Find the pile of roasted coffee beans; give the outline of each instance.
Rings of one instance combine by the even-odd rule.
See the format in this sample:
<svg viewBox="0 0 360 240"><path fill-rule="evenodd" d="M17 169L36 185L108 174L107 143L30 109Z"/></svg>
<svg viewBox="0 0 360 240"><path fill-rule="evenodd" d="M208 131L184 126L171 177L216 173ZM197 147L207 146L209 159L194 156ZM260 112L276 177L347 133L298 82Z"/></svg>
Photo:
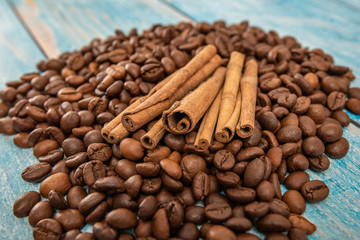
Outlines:
<svg viewBox="0 0 360 240"><path fill-rule="evenodd" d="M307 235L316 231L316 226L300 215L306 211L306 202L324 201L330 190L324 182L310 179L305 171L309 168L319 172L328 169L330 164L328 157L339 158L345 156L349 148L349 142L342 137L343 127L350 123L349 115L342 110L346 107L356 114L360 114L360 88L349 89L350 81L355 78L347 67L335 65L331 56L319 49L302 48L293 36L279 37L275 31L266 32L245 22L228 26L221 20L212 24L200 23L193 25L188 23L166 26L156 25L140 34L134 29L126 35L120 31L104 40L96 39L78 51L62 53L58 58L41 61L37 66L40 72L24 74L19 80L8 82L7 87L0 92L0 133L15 134L14 143L20 147L31 147L39 162L24 169L20 176L27 182L41 182L39 192L32 191L23 194L14 202L13 211L16 217L28 217L35 239L143 239L260 239L254 235L246 232L254 227L266 234L266 239L307 239ZM155 150L145 150L138 140L155 122L150 123L116 145L107 145L100 133L101 128L140 96L147 94L156 83L186 64L200 47L214 43L226 66L231 52L236 50L256 59L259 64L259 82L255 133L247 139L234 138L228 145L215 141L207 151L196 152L193 145L197 130L186 135L167 134ZM85 224L93 224L93 233L80 232ZM280 189L281 182L289 189L283 194Z"/></svg>

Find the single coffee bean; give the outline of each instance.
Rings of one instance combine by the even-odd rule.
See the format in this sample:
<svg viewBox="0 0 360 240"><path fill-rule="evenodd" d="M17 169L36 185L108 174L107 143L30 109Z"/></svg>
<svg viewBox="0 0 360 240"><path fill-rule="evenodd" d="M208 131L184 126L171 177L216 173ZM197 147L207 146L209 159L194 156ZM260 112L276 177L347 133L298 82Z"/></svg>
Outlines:
<svg viewBox="0 0 360 240"><path fill-rule="evenodd" d="M54 164L58 162L63 159L64 153L63 155L63 151L59 149L54 149L56 150L49 151L47 155L39 157L39 162L43 162L51 164Z"/></svg>
<svg viewBox="0 0 360 240"><path fill-rule="evenodd" d="M233 201L237 203L244 204L248 203L254 200L256 196L256 192L255 190L251 188L242 187L239 187L235 188L230 188L225 190L227 196Z"/></svg>
<svg viewBox="0 0 360 240"><path fill-rule="evenodd" d="M102 222L98 222L94 224L93 229L93 234L96 240L97 239L101 239L116 240L117 238L117 231L109 226Z"/></svg>
<svg viewBox="0 0 360 240"><path fill-rule="evenodd" d="M65 140L65 135L60 128L52 126L51 126L47 128L46 127L46 131L45 136L49 136L49 137L57 142L58 142L59 145L62 145L64 140ZM29 137L30 139L32 132ZM36 131L35 129L33 132Z"/></svg>
<svg viewBox="0 0 360 240"><path fill-rule="evenodd" d="M79 204L82 199L86 197L86 195L87 195L85 191L82 187L78 186L73 186L68 192L67 197L67 201L70 207L70 208L77 209Z"/></svg>
<svg viewBox="0 0 360 240"><path fill-rule="evenodd" d="M321 154L320 156L313 158L308 158L310 166L310 168L316 171L324 171L328 169L330 165L330 161L326 155L325 154Z"/></svg>
<svg viewBox="0 0 360 240"><path fill-rule="evenodd" d="M193 189L193 194L194 198L198 200L202 200L207 196L208 196L210 188L210 183L209 176L205 173L201 171L196 174L193 180L192 191Z"/></svg>
<svg viewBox="0 0 360 240"><path fill-rule="evenodd" d="M268 213L269 209L269 204L266 202L261 202L255 201L250 203L245 206L245 212L246 216L250 217L251 219L255 219L260 218L264 216Z"/></svg>
<svg viewBox="0 0 360 240"><path fill-rule="evenodd" d="M284 126L286 127L282 127L277 133L276 136L280 144L281 143L296 142L300 140L302 135L302 132L300 128L296 126Z"/></svg>
<svg viewBox="0 0 360 240"><path fill-rule="evenodd" d="M343 133L343 131L342 127L337 124L329 123L330 124L325 124L320 126L317 131L317 134L323 141L328 142L334 142L340 139Z"/></svg>
<svg viewBox="0 0 360 240"><path fill-rule="evenodd" d="M286 218L283 216L279 214L269 213L271 214L268 214L264 217L259 220L256 224L256 228L262 232L280 232L289 231L291 227L290 221Z"/></svg>
<svg viewBox="0 0 360 240"><path fill-rule="evenodd" d="M288 158L286 162L287 168L290 172L298 171L299 170L304 171L308 169L309 167L309 161L303 154L297 153Z"/></svg>
<svg viewBox="0 0 360 240"><path fill-rule="evenodd" d="M306 231L304 229L300 228L291 228L289 232L288 231L288 236L290 240L308 240L306 233Z"/></svg>
<svg viewBox="0 0 360 240"><path fill-rule="evenodd" d="M281 233L270 233L266 235L265 240L289 240L289 238L285 235Z"/></svg>
<svg viewBox="0 0 360 240"><path fill-rule="evenodd" d="M345 156L349 150L349 143L345 138L341 137L340 139L332 143L330 143L326 144L325 148L325 152L329 157L337 159L341 158Z"/></svg>
<svg viewBox="0 0 360 240"><path fill-rule="evenodd" d="M240 161L246 161L257 158L265 154L263 150L261 148L257 147L249 147L239 151L236 157L237 160Z"/></svg>
<svg viewBox="0 0 360 240"><path fill-rule="evenodd" d="M80 213L85 213L92 210L94 208L98 205L104 200L105 200L106 196L104 193L98 192L93 192L86 196L79 202L78 207Z"/></svg>
<svg viewBox="0 0 360 240"><path fill-rule="evenodd" d="M84 181L88 186L92 186L98 179L103 178L106 176L106 171L104 165L101 161L97 160L93 160L89 162L88 162L84 165L83 172L83 177Z"/></svg>
<svg viewBox="0 0 360 240"><path fill-rule="evenodd" d="M258 158L256 158L249 163L245 171L244 178L244 185L248 187L254 187L258 185L264 177L265 170L265 166L263 162L263 161Z"/></svg>
<svg viewBox="0 0 360 240"><path fill-rule="evenodd" d="M304 217L300 215L294 214L291 213L288 219L291 223L292 228L300 228L304 230L305 230L306 234L311 234L315 232L317 228L316 227L316 226L307 219Z"/></svg>
<svg viewBox="0 0 360 240"><path fill-rule="evenodd" d="M68 231L74 229L80 229L83 227L84 223L84 216L76 209L66 209L60 211L54 215L54 219L58 221L66 231Z"/></svg>
<svg viewBox="0 0 360 240"><path fill-rule="evenodd" d="M16 134L13 139L14 144L19 147L23 148L27 148L30 147L28 143L28 139L29 133L25 132L21 132L21 133Z"/></svg>
<svg viewBox="0 0 360 240"><path fill-rule="evenodd" d="M232 213L231 207L226 203L216 202L209 204L205 207L205 215L207 219L214 223L220 223L231 217Z"/></svg>
<svg viewBox="0 0 360 240"><path fill-rule="evenodd" d="M114 196L111 201L111 206L113 209L120 208L126 208L132 211L135 211L138 207L137 201L136 203L129 194L125 193L121 193Z"/></svg>
<svg viewBox="0 0 360 240"><path fill-rule="evenodd" d="M78 138L70 137L66 139L65 139L62 144L62 148L64 153L67 157L71 156L80 152L85 152L86 150L84 143L79 139Z"/></svg>
<svg viewBox="0 0 360 240"><path fill-rule="evenodd" d="M48 218L52 218L51 217L53 213L53 209L50 204L49 201L40 201L32 208L29 214L28 221L31 226L35 227L35 226L40 220Z"/></svg>
<svg viewBox="0 0 360 240"><path fill-rule="evenodd" d="M115 167L115 172L121 177L125 179L127 179L137 174L137 172L136 168L137 164L135 162L124 159L122 159L118 161Z"/></svg>
<svg viewBox="0 0 360 240"><path fill-rule="evenodd" d="M107 176L109 177L100 178L96 180L92 186L95 190L99 191L104 192L109 195L111 195L119 193L126 191L125 190L124 180L116 176Z"/></svg>
<svg viewBox="0 0 360 240"><path fill-rule="evenodd" d="M313 119L313 121L317 124L321 124L325 118L326 116L325 109L323 105L319 104L311 104L311 105L306 113L306 115Z"/></svg>
<svg viewBox="0 0 360 240"><path fill-rule="evenodd" d="M185 145L185 140L183 136L181 135L177 135L170 133L164 137L164 141L165 145L171 148L172 150L177 151L183 151L183 149Z"/></svg>
<svg viewBox="0 0 360 240"><path fill-rule="evenodd" d="M302 149L307 156L314 157L320 156L325 150L325 146L321 140L316 136L305 138L302 144Z"/></svg>
<svg viewBox="0 0 360 240"><path fill-rule="evenodd" d="M297 172L290 173L286 178L284 182L284 185L289 189L300 191L302 185L310 181L310 177L309 176L306 172L300 171L295 171Z"/></svg>
<svg viewBox="0 0 360 240"><path fill-rule="evenodd" d="M111 158L112 152L111 148L106 144L102 143L93 143L89 145L87 149L87 154L90 160L98 160L104 162L105 162Z"/></svg>
<svg viewBox="0 0 360 240"><path fill-rule="evenodd" d="M46 139L44 140L39 142L34 146L33 153L35 157L39 158L40 156L44 156L48 154L51 151L59 148L59 146L58 142L55 141L50 139Z"/></svg>
<svg viewBox="0 0 360 240"><path fill-rule="evenodd" d="M197 225L203 224L205 221L205 211L204 207L200 206L190 206L186 208L185 213L185 221L193 223Z"/></svg>
<svg viewBox="0 0 360 240"><path fill-rule="evenodd" d="M51 165L47 163L41 162L43 163L38 163L25 168L21 174L22 179L28 182L38 182L42 180L49 174L51 169Z"/></svg>
<svg viewBox="0 0 360 240"><path fill-rule="evenodd" d="M158 175L161 169L160 165L158 163L150 162L144 162L142 163L137 163L136 166L136 172L140 174L141 176L146 177L154 177Z"/></svg>
<svg viewBox="0 0 360 240"><path fill-rule="evenodd" d="M49 193L51 190L55 190L61 193L62 194L66 194L71 187L71 184L70 179L68 174L64 173L58 173L51 175L44 180L40 185L40 193L43 197L47 197Z"/></svg>
<svg viewBox="0 0 360 240"><path fill-rule="evenodd" d="M273 198L275 194L275 190L274 186L271 182L264 180L260 182L256 188L257 199L260 201L269 201Z"/></svg>
<svg viewBox="0 0 360 240"><path fill-rule="evenodd" d="M61 117L60 124L61 129L66 133L72 132L71 131L72 129L78 127L80 120L80 118L77 112L73 111L70 111L66 113Z"/></svg>
<svg viewBox="0 0 360 240"><path fill-rule="evenodd" d="M137 222L136 215L132 212L129 210L125 208L119 208L109 212L105 219L106 223L110 226L116 229L128 229L133 227L136 226Z"/></svg>
<svg viewBox="0 0 360 240"><path fill-rule="evenodd" d="M182 175L182 170L180 166L175 161L168 159L164 159L160 161L160 165L163 170L171 177L177 180L181 179Z"/></svg>
<svg viewBox="0 0 360 240"><path fill-rule="evenodd" d="M303 136L308 137L315 136L316 134L316 125L315 123L310 117L306 116L300 116L299 119L299 128L301 129Z"/></svg>
<svg viewBox="0 0 360 240"><path fill-rule="evenodd" d="M51 206L52 206L56 209L62 210L68 208L68 207L67 203L62 194L54 190L51 190L49 193L48 198Z"/></svg>
<svg viewBox="0 0 360 240"><path fill-rule="evenodd" d="M69 168L76 168L82 164L88 161L87 153L85 152L80 152L73 155L72 155L65 159L65 165Z"/></svg>
<svg viewBox="0 0 360 240"><path fill-rule="evenodd" d="M213 162L215 167L216 168L220 171L228 171L232 169L235 163L235 159L231 152L230 152L226 150L220 150L215 153L215 154Z"/></svg>
<svg viewBox="0 0 360 240"><path fill-rule="evenodd" d="M140 142L130 138L126 138L122 140L120 144L120 153L126 158L133 161L136 161L144 157L144 149Z"/></svg>
<svg viewBox="0 0 360 240"><path fill-rule="evenodd" d="M269 181L273 184L274 188L274 197L278 199L281 199L282 193L281 191L279 178L277 173L272 173L270 176Z"/></svg>
<svg viewBox="0 0 360 240"><path fill-rule="evenodd" d="M183 175L183 179L185 182L191 183L192 179L194 178L196 174L202 171L205 171L206 167L206 163L204 159L200 156L195 154L190 154L183 157L180 162L180 165L182 169Z"/></svg>
<svg viewBox="0 0 360 240"><path fill-rule="evenodd" d="M306 206L306 205L305 201L303 197L298 191L294 190L287 190L289 191L285 192L282 198L282 199L288 206L291 212L296 214L300 214L300 215L305 212Z"/></svg>
<svg viewBox="0 0 360 240"><path fill-rule="evenodd" d="M155 177L153 178L149 178L143 179L143 183L141 187L141 191L142 191L146 194L155 194L159 192L161 190L162 182L160 177Z"/></svg>
<svg viewBox="0 0 360 240"><path fill-rule="evenodd" d="M35 240L40 240L49 239L56 240L60 240L62 236L62 227L59 222L53 219L49 218L47 218L40 220L35 226L35 227L33 231L33 236Z"/></svg>
<svg viewBox="0 0 360 240"><path fill-rule="evenodd" d="M269 213L274 213L279 214L285 217L288 217L290 213L290 210L286 203L278 199L273 198L269 203Z"/></svg>
<svg viewBox="0 0 360 240"><path fill-rule="evenodd" d="M327 185L323 182L319 180L311 180L313 181L309 181L302 185L301 189L301 193L303 196L307 201L316 202L324 200L329 194L329 189Z"/></svg>
<svg viewBox="0 0 360 240"><path fill-rule="evenodd" d="M240 184L241 179L240 178L236 173L228 171L229 172L217 172L216 175L216 179L217 179L219 184L224 187L226 188L235 187L239 184Z"/></svg>
<svg viewBox="0 0 360 240"><path fill-rule="evenodd" d="M31 210L41 199L40 195L38 192L32 191L30 191L23 194L14 202L13 209L13 214L17 217L19 218L28 216Z"/></svg>

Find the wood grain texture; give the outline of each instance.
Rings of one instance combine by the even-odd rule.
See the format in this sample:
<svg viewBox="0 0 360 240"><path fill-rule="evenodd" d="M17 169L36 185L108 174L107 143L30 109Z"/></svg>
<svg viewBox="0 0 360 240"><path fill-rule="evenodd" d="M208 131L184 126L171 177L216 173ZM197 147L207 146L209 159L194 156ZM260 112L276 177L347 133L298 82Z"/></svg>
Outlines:
<svg viewBox="0 0 360 240"><path fill-rule="evenodd" d="M80 0L76 1L70 0L55 1L49 0L10 0L28 26L33 35L37 38L44 51L51 57L55 57L62 52L77 49L90 42L90 40L96 37L104 37L113 34L115 29L120 29L126 33L132 28L136 27L139 30L145 29L156 23L168 24L189 20L167 6L155 0L115 1L117 0L97 1Z"/></svg>
<svg viewBox="0 0 360 240"><path fill-rule="evenodd" d="M109 0L105 1L87 0L72 1L68 0L59 1L43 0L9 0L47 55L53 57L64 51L78 49L95 37L104 37L113 33L116 28L126 32L132 28L144 29L155 23L169 24L189 20L181 11L198 21L212 21L223 18L229 23L249 19L251 23L268 30L275 29L282 35L295 35L303 45L322 48L335 57L335 63L351 67L358 78L360 75L359 43L360 37L359 5L356 0L304 1L282 1L278 0L238 1L223 0L219 2L209 1L184 1L167 0L180 10L173 9L161 1L151 0L121 1ZM311 179L321 179L329 185L331 193L328 199L318 204L308 204L305 216L318 225L318 231L308 239L359 239L360 225L360 185L358 178L360 171L359 157L360 153L360 130L353 125L344 130L344 136L349 140L351 147L348 155L340 160L332 160L330 169L323 173L309 172ZM12 214L12 204L18 196L27 191L38 189L38 184L31 184L23 181L20 176L23 169L29 165L37 162L30 149L20 149L13 145L11 136L0 135L0 239L32 239L32 229L27 222L27 218L17 219ZM8 6L5 1L0 1L0 87L4 87L5 81L16 79L22 73L35 70L35 63L44 56ZM351 118L360 122L360 117L350 114ZM360 86L360 82L357 78L352 85ZM91 226L87 226L83 231L91 231Z"/></svg>
<svg viewBox="0 0 360 240"><path fill-rule="evenodd" d="M44 57L42 53L26 30L9 6L6 1L0 1L0 72L0 87L4 87L6 81L18 79L21 74L25 72L36 71L35 63Z"/></svg>

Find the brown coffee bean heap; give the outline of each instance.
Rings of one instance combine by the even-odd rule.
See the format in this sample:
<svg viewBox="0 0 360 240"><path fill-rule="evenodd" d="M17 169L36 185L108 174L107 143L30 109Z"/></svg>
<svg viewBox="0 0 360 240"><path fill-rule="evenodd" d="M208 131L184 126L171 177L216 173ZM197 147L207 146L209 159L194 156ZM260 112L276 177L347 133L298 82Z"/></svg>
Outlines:
<svg viewBox="0 0 360 240"><path fill-rule="evenodd" d="M324 182L310 179L305 170L325 171L330 166L329 158L342 158L349 151L349 144L343 136L342 128L350 123L349 116L342 110L346 107L356 114L360 113L360 89L348 87L354 77L347 67L335 65L332 57L320 49L303 48L293 36L279 37L275 31L266 32L245 22L228 26L220 20L212 24L204 23L182 23L172 26L156 25L140 34L135 29L126 35L117 30L115 35L104 40L96 39L78 51L63 53L57 58L40 61L37 66L40 72L24 74L19 80L6 83L8 87L0 91L0 133L15 134L14 143L20 147L33 147L33 152L40 162L26 168L20 176L27 182L41 182L39 192L26 192L13 204L14 215L18 217L29 216L29 223L35 227L33 235L35 239L133 239L170 239L194 239L259 239L254 235L245 232L254 227L266 234L266 239L307 239L306 235L315 232L316 226L300 215L306 210L306 201L315 202L324 200L329 195L329 189ZM251 137L244 139L235 138L228 144L213 141L209 149L197 153L194 144L197 128L185 136L168 133L154 150L145 150L139 139L154 125L153 121L116 145L106 143L100 133L101 128L142 95L147 94L156 83L183 66L206 44L215 44L225 67L231 52L237 50L258 61L259 77L255 130ZM93 233L80 233L84 224L93 224ZM279 184L283 182L289 190L282 195ZM133 228L133 234L123 231ZM203 205L195 204L199 200Z"/></svg>

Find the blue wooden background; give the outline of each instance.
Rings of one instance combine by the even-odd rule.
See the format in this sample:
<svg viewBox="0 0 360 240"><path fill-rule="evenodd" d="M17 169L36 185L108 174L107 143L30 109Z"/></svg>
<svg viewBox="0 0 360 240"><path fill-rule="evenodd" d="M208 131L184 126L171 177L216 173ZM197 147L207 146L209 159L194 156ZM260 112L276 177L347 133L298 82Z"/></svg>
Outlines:
<svg viewBox="0 0 360 240"><path fill-rule="evenodd" d="M56 57L60 52L77 49L95 37L104 37L112 34L116 27L126 32L132 28L145 29L156 23L169 24L181 21L213 21L221 18L231 24L247 19L252 25L256 25L266 30L275 29L282 35L292 35L298 38L303 45L312 48L321 48L333 55L337 64L350 66L357 78L351 86L360 86L360 5L358 0L297 1L269 0L256 1L252 0L237 1L231 0L212 1L174 0L138 0L132 1L120 0L64 0L60 1L46 0L0 0L0 87L4 87L6 81L15 80L24 72L35 71L36 62L47 57ZM359 158L360 154L360 129L352 124L343 131L351 145L349 154L341 160L331 160L331 168L323 173L308 171L312 179L321 179L327 183L331 192L329 197L324 202L308 205L304 216L316 224L319 230L308 239L360 239L360 184L359 180L360 170ZM17 219L12 214L12 205L18 196L27 191L38 189L38 185L25 182L21 179L20 174L24 168L36 162L31 149L20 149L13 145L11 136L0 135L0 239L32 239L32 229L27 222L27 218ZM350 114L351 118L359 123L360 117ZM92 227L86 227L85 231L90 231Z"/></svg>

